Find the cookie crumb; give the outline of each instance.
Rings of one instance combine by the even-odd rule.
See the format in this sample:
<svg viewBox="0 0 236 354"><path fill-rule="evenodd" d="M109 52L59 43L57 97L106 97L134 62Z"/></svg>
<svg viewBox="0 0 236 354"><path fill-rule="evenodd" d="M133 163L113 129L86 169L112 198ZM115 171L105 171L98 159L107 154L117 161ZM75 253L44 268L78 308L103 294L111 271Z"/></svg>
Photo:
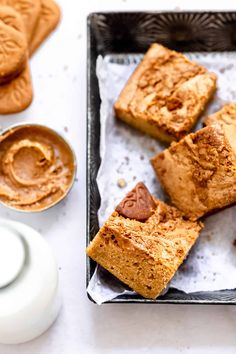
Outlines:
<svg viewBox="0 0 236 354"><path fill-rule="evenodd" d="M221 74L225 73L226 70L229 70L233 68L233 64L230 64L226 66L219 69L220 73L223 73Z"/></svg>
<svg viewBox="0 0 236 354"><path fill-rule="evenodd" d="M149 149L150 151L155 153L156 151L154 147L152 145Z"/></svg>
<svg viewBox="0 0 236 354"><path fill-rule="evenodd" d="M233 241L233 246L236 247L236 237Z"/></svg>
<svg viewBox="0 0 236 354"><path fill-rule="evenodd" d="M185 265L183 265L181 270L183 271L181 272L188 272L188 267Z"/></svg>
<svg viewBox="0 0 236 354"><path fill-rule="evenodd" d="M118 179L117 184L120 188L124 188L127 184L125 180L123 179Z"/></svg>

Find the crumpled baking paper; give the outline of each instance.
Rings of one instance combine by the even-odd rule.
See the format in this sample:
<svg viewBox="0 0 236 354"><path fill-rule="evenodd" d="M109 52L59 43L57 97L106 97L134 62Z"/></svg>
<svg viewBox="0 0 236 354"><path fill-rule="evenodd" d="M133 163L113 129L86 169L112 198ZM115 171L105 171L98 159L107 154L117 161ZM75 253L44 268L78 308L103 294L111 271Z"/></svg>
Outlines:
<svg viewBox="0 0 236 354"><path fill-rule="evenodd" d="M149 159L166 147L161 143L139 132L114 118L113 105L124 85L142 57L141 55L109 56L97 58L97 74L99 82L101 101L101 129L100 152L102 160L97 179L99 189L101 197L101 206L99 212L99 221L101 226L120 201L135 185L139 181L143 181L147 186L152 194L164 201L166 198L155 176ZM236 247L234 243L236 236L236 225L235 220L236 206L232 206L217 213L205 219L205 226L198 240L184 263L179 269L169 285L187 293L202 291L210 291L236 288ZM215 112L228 102L236 102L236 53L189 53L188 56L193 60L200 63L218 75L218 88L213 100L209 105L204 115ZM122 283L106 271L98 266L90 282L87 290L91 297L99 304L110 300L120 295L133 293ZM195 129L200 129L202 125L201 120Z"/></svg>

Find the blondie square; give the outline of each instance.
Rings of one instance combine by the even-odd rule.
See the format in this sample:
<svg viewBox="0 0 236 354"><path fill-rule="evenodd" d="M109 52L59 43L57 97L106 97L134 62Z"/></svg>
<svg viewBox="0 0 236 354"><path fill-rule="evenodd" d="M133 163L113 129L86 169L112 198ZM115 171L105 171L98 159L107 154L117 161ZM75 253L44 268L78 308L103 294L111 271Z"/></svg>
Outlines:
<svg viewBox="0 0 236 354"><path fill-rule="evenodd" d="M117 117L134 127L158 139L165 141L178 140L186 135L196 122L216 88L216 74L208 72L206 68L190 60L182 54L164 47L159 44L153 44L148 51L141 62L128 81L114 106L115 113Z"/></svg>
<svg viewBox="0 0 236 354"><path fill-rule="evenodd" d="M90 244L87 249L87 255L106 269L138 293L147 298L155 299L166 287L178 268L185 259L196 240L202 227L201 223L185 220L182 216L181 212L175 208L167 205L151 196L151 195L143 183L138 183L136 186L117 207L113 213L108 219Z"/></svg>
<svg viewBox="0 0 236 354"><path fill-rule="evenodd" d="M195 220L208 213L232 204L236 201L236 134L231 125L217 124L213 126L209 126L187 136L178 143L172 143L170 147L150 160L163 187L169 196L173 204L185 214L190 219Z"/></svg>

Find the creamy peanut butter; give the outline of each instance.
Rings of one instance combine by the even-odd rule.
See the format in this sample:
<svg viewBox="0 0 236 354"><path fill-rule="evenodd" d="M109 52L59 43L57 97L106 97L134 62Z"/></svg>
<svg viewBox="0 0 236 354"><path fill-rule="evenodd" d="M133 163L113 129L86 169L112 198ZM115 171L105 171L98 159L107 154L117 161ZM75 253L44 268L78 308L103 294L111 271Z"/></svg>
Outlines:
<svg viewBox="0 0 236 354"><path fill-rule="evenodd" d="M22 125L9 130L0 137L0 201L14 208L29 211L37 211L45 209L51 206L64 197L72 185L75 171L75 165L74 156L68 144L58 135L48 128L38 125Z"/></svg>

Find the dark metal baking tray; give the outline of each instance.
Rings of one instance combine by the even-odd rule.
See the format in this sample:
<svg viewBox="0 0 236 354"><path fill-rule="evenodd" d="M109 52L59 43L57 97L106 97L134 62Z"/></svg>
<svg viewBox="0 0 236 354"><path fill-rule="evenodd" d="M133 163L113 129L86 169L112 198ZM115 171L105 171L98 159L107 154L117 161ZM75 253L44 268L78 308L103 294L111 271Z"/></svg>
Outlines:
<svg viewBox="0 0 236 354"><path fill-rule="evenodd" d="M203 51L210 52L236 51L236 12L131 12L127 13L115 12L106 13L93 13L88 16L87 23L87 245L93 238L99 229L97 212L100 205L100 197L96 181L96 177L100 164L99 148L100 140L100 100L98 82L96 75L96 60L98 55L114 54L114 58L125 58L130 53L144 53L152 42L159 42L170 48L183 52ZM155 300L148 300L138 295L123 295L109 302L114 303L164 303L187 304L236 304L236 290L229 290L193 293L189 294L171 288L166 294ZM87 257L87 285L95 269L95 263Z"/></svg>

